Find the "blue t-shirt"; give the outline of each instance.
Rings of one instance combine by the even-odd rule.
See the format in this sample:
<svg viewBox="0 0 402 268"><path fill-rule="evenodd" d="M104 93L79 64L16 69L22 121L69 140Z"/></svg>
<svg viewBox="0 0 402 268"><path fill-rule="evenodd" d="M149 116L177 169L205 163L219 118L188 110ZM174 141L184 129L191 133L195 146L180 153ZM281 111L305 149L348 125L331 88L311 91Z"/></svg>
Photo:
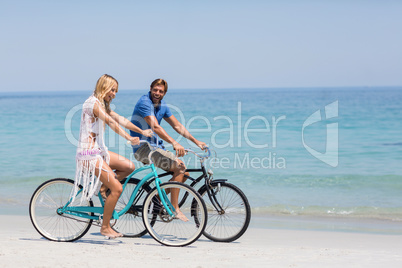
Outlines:
<svg viewBox="0 0 402 268"><path fill-rule="evenodd" d="M151 99L150 92L147 94L142 96L138 101L135 107L132 115L131 122L142 130L151 129L151 128L146 122L144 118L151 115L155 116L160 125L163 118L169 118L172 114L169 108L163 99L160 104L155 108L153 103ZM151 145L155 146L158 140L158 147L164 149L163 141L156 136L151 138L148 138L136 132L130 130L130 135L134 137L138 137L142 140L146 140L151 143ZM134 153L140 146L133 146Z"/></svg>

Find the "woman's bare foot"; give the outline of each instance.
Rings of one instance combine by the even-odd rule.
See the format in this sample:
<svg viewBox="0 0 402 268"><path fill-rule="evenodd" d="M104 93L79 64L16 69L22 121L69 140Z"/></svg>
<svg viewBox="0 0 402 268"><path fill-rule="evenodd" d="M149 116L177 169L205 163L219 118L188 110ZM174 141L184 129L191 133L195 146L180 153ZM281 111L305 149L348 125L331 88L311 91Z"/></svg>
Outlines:
<svg viewBox="0 0 402 268"><path fill-rule="evenodd" d="M110 227L106 227L102 226L100 231L101 235L103 235L108 238L113 239L117 237L123 237L123 234L119 233L115 231Z"/></svg>
<svg viewBox="0 0 402 268"><path fill-rule="evenodd" d="M189 220L180 210L176 209L176 213L175 218L179 219L185 222L189 221Z"/></svg>

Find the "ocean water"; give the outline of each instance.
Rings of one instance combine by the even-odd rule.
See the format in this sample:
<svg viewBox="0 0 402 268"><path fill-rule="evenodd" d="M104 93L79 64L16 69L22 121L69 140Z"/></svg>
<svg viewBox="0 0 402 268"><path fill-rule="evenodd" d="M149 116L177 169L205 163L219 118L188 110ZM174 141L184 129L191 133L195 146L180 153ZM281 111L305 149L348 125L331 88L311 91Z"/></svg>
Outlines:
<svg viewBox="0 0 402 268"><path fill-rule="evenodd" d="M165 98L174 114L190 131L196 138L207 143L214 151L214 156L208 163L208 167L213 169L215 178L226 179L240 187L247 195L255 217L273 216L316 217L335 219L372 220L402 225L402 88L293 88L295 89L170 90ZM38 185L46 180L57 177L73 178L75 170L75 142L79 132L80 110L82 104L92 91L75 92L40 92L0 93L0 114L1 118L0 139L0 165L2 169L0 177L0 214L27 214L30 197ZM146 94L146 90L120 90L113 102L114 111L130 119L134 106L139 97ZM133 160L131 148L107 127L106 135L109 149ZM196 147L175 133L165 121L162 126L185 147ZM190 154L183 159L190 168L200 164Z"/></svg>

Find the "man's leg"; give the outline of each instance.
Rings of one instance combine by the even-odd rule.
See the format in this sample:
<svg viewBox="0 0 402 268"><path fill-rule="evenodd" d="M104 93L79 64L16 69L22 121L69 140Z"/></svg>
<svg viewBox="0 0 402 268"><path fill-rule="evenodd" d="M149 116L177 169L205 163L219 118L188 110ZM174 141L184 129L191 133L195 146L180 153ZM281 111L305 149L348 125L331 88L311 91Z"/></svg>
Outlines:
<svg viewBox="0 0 402 268"><path fill-rule="evenodd" d="M178 161L175 161L170 170L171 171L173 172L173 175L170 181L175 181L179 182L184 183L186 179L185 175L189 176L188 172L185 172L186 168L184 164L181 160L176 160ZM176 217L181 220L184 221L188 221L188 218L183 214L179 208L178 203L179 193L180 189L172 189L171 192L171 200L172 204L175 208L177 213Z"/></svg>
<svg viewBox="0 0 402 268"><path fill-rule="evenodd" d="M186 167L182 161L178 159L172 152L165 151L161 149L156 149L158 150L152 154L152 159L156 167L160 168L164 170L173 172L173 175L171 181L175 181L179 182L184 183L186 179L185 175L189 175L186 171ZM178 204L179 192L181 191L178 189L171 189L171 192L169 189L165 192L168 194L171 193L171 202L174 207L176 211L176 218L177 218L183 221L188 221L188 219L181 211Z"/></svg>

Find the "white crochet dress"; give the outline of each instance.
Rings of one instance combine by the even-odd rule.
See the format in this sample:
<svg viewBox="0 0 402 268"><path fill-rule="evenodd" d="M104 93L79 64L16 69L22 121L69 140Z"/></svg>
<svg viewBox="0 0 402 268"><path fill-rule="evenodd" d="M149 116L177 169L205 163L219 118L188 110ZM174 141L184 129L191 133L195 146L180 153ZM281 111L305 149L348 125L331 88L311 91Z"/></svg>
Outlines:
<svg viewBox="0 0 402 268"><path fill-rule="evenodd" d="M100 177L102 170L103 160L109 165L110 158L107 147L105 146L104 139L104 129L105 125L103 121L94 115L93 109L96 102L101 108L102 106L100 102L93 94L84 102L82 112L79 138L76 156L76 163L75 186L72 193L73 201L79 189L78 186L83 185L83 190L80 202L82 203L85 200L90 200L94 194L98 192L102 184L99 179L95 176L96 164L99 160L98 172Z"/></svg>

